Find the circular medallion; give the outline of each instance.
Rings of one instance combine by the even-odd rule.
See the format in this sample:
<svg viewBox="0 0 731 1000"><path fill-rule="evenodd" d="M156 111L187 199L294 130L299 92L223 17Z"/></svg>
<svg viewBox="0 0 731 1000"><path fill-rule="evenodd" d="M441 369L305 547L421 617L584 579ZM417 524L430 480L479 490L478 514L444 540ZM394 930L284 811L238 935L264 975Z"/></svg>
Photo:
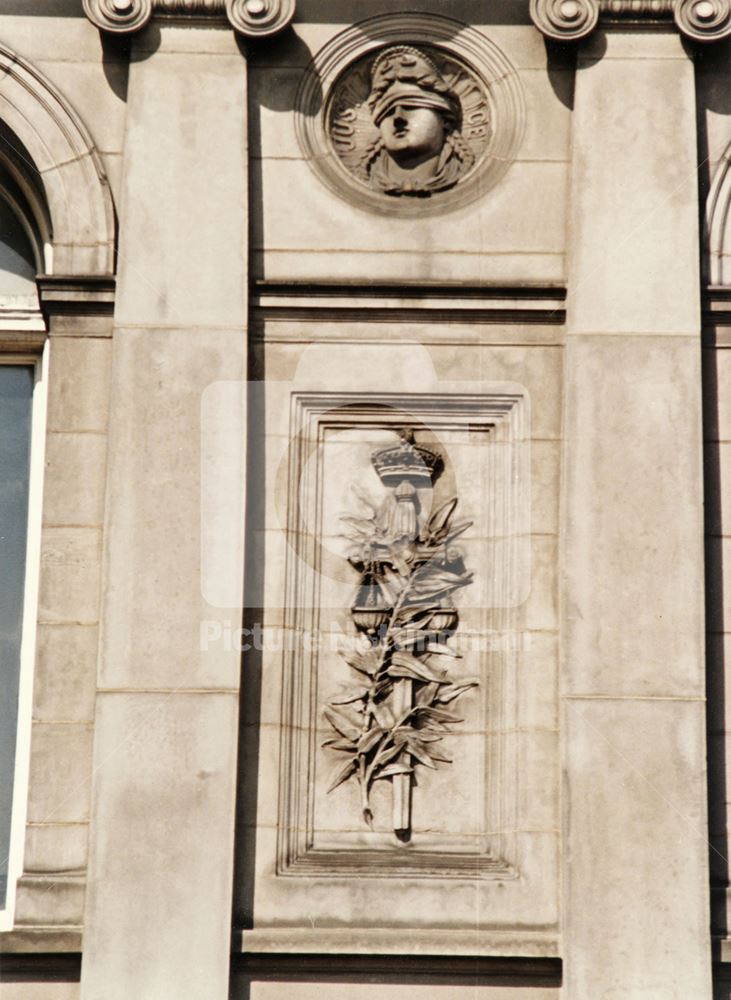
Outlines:
<svg viewBox="0 0 731 1000"><path fill-rule="evenodd" d="M297 132L304 155L321 180L333 190L362 207L392 215L412 216L448 210L473 200L499 181L516 155L524 131L524 101L516 71L494 44L474 29L443 17L397 16L372 18L335 37L315 58L305 74L298 97Z"/></svg>

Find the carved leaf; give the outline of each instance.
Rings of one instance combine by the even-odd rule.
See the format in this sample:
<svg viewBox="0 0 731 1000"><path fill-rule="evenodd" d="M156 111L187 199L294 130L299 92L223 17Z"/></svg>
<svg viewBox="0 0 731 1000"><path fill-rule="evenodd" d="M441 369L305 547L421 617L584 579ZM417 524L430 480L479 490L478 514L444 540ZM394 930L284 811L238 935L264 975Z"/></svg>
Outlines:
<svg viewBox="0 0 731 1000"><path fill-rule="evenodd" d="M346 739L339 739L333 738L327 740L322 743L322 747L339 751L350 752L352 753L356 751L357 747L354 742Z"/></svg>
<svg viewBox="0 0 731 1000"><path fill-rule="evenodd" d="M379 727L375 727L364 734L359 739L357 748L359 753L366 753L374 747L379 741L383 735L383 729Z"/></svg>
<svg viewBox="0 0 731 1000"><path fill-rule="evenodd" d="M420 576L417 582L412 586L411 591L415 596L422 600L428 600L438 603L442 598L458 589L466 586L472 582L472 574L458 574L447 571L440 567L431 567Z"/></svg>
<svg viewBox="0 0 731 1000"><path fill-rule="evenodd" d="M399 575L403 578L407 578L410 572L409 566L405 558L400 553L393 549L391 551L391 559Z"/></svg>
<svg viewBox="0 0 731 1000"><path fill-rule="evenodd" d="M381 767L390 761L396 756L401 753L403 748L402 745L391 745L383 748L377 753L372 765L373 770Z"/></svg>
<svg viewBox="0 0 731 1000"><path fill-rule="evenodd" d="M394 616L394 621L399 624L404 624L412 621L420 616L437 610L438 606L431 602L429 603L424 603L402 606Z"/></svg>
<svg viewBox="0 0 731 1000"><path fill-rule="evenodd" d="M383 570L383 574L379 582L380 586L392 604L396 604L398 601L404 588L404 584L402 578L395 572L391 568L386 566Z"/></svg>
<svg viewBox="0 0 731 1000"><path fill-rule="evenodd" d="M413 767L407 765L402 763L392 763L383 768L377 775L375 775L373 780L378 780L383 779L397 775L413 774Z"/></svg>
<svg viewBox="0 0 731 1000"><path fill-rule="evenodd" d="M454 658L461 658L461 654L453 650L447 645L443 643L428 642L426 646L426 651L433 654Z"/></svg>
<svg viewBox="0 0 731 1000"><path fill-rule="evenodd" d="M436 700L444 704L448 703L457 698L468 690L474 687L479 686L479 682L475 680L467 680L458 682L442 687L437 696Z"/></svg>
<svg viewBox="0 0 731 1000"><path fill-rule="evenodd" d="M423 709L419 709L420 715L425 718L444 723L458 723L464 721L463 718L448 710L432 706Z"/></svg>
<svg viewBox="0 0 731 1000"><path fill-rule="evenodd" d="M327 794L331 792L350 777L357 768L357 762L354 758L348 761L335 772L332 780L327 790Z"/></svg>
<svg viewBox="0 0 731 1000"><path fill-rule="evenodd" d="M443 738L444 732L438 732L430 728L418 729L418 734L419 740L423 743L434 743L439 741Z"/></svg>
<svg viewBox="0 0 731 1000"><path fill-rule="evenodd" d="M434 760L419 741L412 738L408 742L408 750L419 762L432 769L437 770L437 766Z"/></svg>
<svg viewBox="0 0 731 1000"><path fill-rule="evenodd" d="M426 684L417 691L415 700L417 706L430 706L440 689L441 685L437 682L431 682Z"/></svg>
<svg viewBox="0 0 731 1000"><path fill-rule="evenodd" d="M335 730L347 739L357 741L360 735L359 729L355 723L341 711L333 708L327 707L323 713Z"/></svg>
<svg viewBox="0 0 731 1000"><path fill-rule="evenodd" d="M460 574L444 569L443 564L425 565L414 585L414 589L419 592L438 588L440 591L451 588L457 588L465 586L472 581L472 573L466 573Z"/></svg>
<svg viewBox="0 0 731 1000"><path fill-rule="evenodd" d="M401 677L436 682L444 680L446 671L435 667L403 650L397 650L392 654L391 663L388 669L389 675L393 677Z"/></svg>
<svg viewBox="0 0 731 1000"><path fill-rule="evenodd" d="M463 521L451 526L448 533L445 538L445 544L448 544L457 539L473 525L474 521Z"/></svg>
<svg viewBox="0 0 731 1000"><path fill-rule="evenodd" d="M384 674L382 674L377 681L373 690L373 698L385 698L391 693L393 686L393 682L391 678Z"/></svg>
<svg viewBox="0 0 731 1000"><path fill-rule="evenodd" d="M345 657L346 662L355 670L366 675L372 676L378 671L379 662L377 654L372 649L365 652L360 652L348 653Z"/></svg>
<svg viewBox="0 0 731 1000"><path fill-rule="evenodd" d="M368 693L368 688L364 686L357 686L346 690L335 696L330 698L330 704L334 706L349 704L364 699Z"/></svg>
<svg viewBox="0 0 731 1000"><path fill-rule="evenodd" d="M405 679L417 681L422 680L431 680L431 675L425 671L418 671L408 666L394 666L389 668L389 673L391 677L398 679Z"/></svg>
<svg viewBox="0 0 731 1000"><path fill-rule="evenodd" d="M449 520L458 502L457 498L453 498L440 507L432 514L427 523L427 529L430 534L434 535L444 527L448 526Z"/></svg>
<svg viewBox="0 0 731 1000"><path fill-rule="evenodd" d="M391 728L396 721L390 708L387 704L382 703L371 704L371 712L381 728L387 730Z"/></svg>

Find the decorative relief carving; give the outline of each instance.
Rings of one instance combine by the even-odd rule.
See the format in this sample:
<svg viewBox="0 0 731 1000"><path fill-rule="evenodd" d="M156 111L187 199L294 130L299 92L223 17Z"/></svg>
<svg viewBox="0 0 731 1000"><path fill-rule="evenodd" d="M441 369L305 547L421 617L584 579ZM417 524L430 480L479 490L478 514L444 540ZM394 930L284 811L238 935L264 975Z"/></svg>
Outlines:
<svg viewBox="0 0 731 1000"><path fill-rule="evenodd" d="M530 9L532 19L537 28L547 37L562 41L574 41L588 36L595 28L600 18L610 21L653 22L673 20L686 37L699 42L715 41L731 34L731 0L531 0Z"/></svg>
<svg viewBox="0 0 731 1000"><path fill-rule="evenodd" d="M530 11L532 20L545 36L558 40L578 40L590 34L597 25L599 14L599 0L531 0Z"/></svg>
<svg viewBox="0 0 731 1000"><path fill-rule="evenodd" d="M153 13L170 16L211 17L227 17L232 26L240 33L249 38L267 37L276 34L287 26L294 16L296 0L82 0L85 14L97 27L105 31L124 34L138 31L148 23Z"/></svg>
<svg viewBox="0 0 731 1000"><path fill-rule="evenodd" d="M295 12L295 0L225 0L226 15L233 26L239 33L251 38L268 37L277 33L285 28L291 21Z"/></svg>
<svg viewBox="0 0 731 1000"><path fill-rule="evenodd" d="M442 463L440 454L415 444L412 433L402 430L400 445L375 451L371 461L383 485L392 490L379 506L361 492L363 514L346 518L353 548L348 559L361 576L351 613L356 627L364 636L364 647L346 654L347 662L359 681L332 698L323 712L336 734L322 745L347 757L336 771L329 792L351 778L359 781L362 818L372 827L371 788L380 779L392 782L393 828L400 840L409 841L411 833L411 798L414 772L418 764L438 770L438 762L451 763L439 744L451 725L463 721L449 706L479 682L451 677L448 666L457 655L447 642L460 620L453 599L456 592L472 582L472 574L465 569L462 552L453 544L472 524L452 522L457 500L450 500L422 519L420 491L430 490Z"/></svg>
<svg viewBox="0 0 731 1000"><path fill-rule="evenodd" d="M144 27L151 17L153 8L153 0L83 0L83 9L88 19L101 30L113 33L125 34L137 31Z"/></svg>
<svg viewBox="0 0 731 1000"><path fill-rule="evenodd" d="M494 186L513 161L523 135L524 100L516 71L496 46L474 29L449 19L424 15L374 17L342 33L324 47L309 66L298 95L296 125L300 144L307 161L331 189L365 207L391 215L421 215L462 205Z"/></svg>
<svg viewBox="0 0 731 1000"><path fill-rule="evenodd" d="M336 85L330 111L328 128L335 151L350 172L369 187L393 196L426 196L455 186L483 157L489 138L489 108L484 86L474 74L437 51L407 46L393 46L383 50L373 59L368 57L351 67Z"/></svg>
<svg viewBox="0 0 731 1000"><path fill-rule="evenodd" d="M515 673L520 644L517 621L530 583L530 545L526 532L530 508L527 399L508 390L478 394L295 393L292 401L290 446L281 463L283 492L277 520L287 525L288 553L284 596L284 634L298 640L279 654L283 672L275 701L282 706L279 751L277 875L421 875L455 878L509 877L515 860L515 776L508 735L515 731ZM421 703L435 712L426 731L420 718L400 728L413 742L378 764L403 766L405 773L372 777L367 803L373 825L361 822L364 806L351 748L365 721L356 700L376 683L377 718L371 715L366 736L365 767L373 762L384 734L374 735L389 719L380 709L407 712ZM419 559L435 572L420 610L404 596L400 607L413 618L402 625L394 611L404 587L419 586ZM368 664L383 651L383 671L352 674L362 690L334 693L349 683L347 660L358 652ZM433 763L446 747L456 763L435 769L414 755L424 749ZM264 654L263 675L275 686L277 653ZM394 444L405 427L415 428L420 445ZM455 496L476 524L469 529L455 518ZM357 510L365 491L369 503L355 521L340 521L344 511ZM349 773L337 790L327 793L338 765ZM328 738L343 740L340 751L320 748ZM323 714L326 707L345 729L332 728ZM456 551L462 531L469 568ZM392 641L401 629L403 660ZM355 544L344 536L345 523L359 539ZM477 686L470 675L491 680ZM455 703L465 725L456 724ZM414 808L408 815L413 784Z"/></svg>
<svg viewBox="0 0 731 1000"><path fill-rule="evenodd" d="M175 15L189 15L197 17L210 16L221 16L224 11L223 0L154 0L155 12L160 14Z"/></svg>
<svg viewBox="0 0 731 1000"><path fill-rule="evenodd" d="M731 34L731 3L727 0L681 0L675 7L674 16L676 23L683 34L696 41L711 41L726 37Z"/></svg>

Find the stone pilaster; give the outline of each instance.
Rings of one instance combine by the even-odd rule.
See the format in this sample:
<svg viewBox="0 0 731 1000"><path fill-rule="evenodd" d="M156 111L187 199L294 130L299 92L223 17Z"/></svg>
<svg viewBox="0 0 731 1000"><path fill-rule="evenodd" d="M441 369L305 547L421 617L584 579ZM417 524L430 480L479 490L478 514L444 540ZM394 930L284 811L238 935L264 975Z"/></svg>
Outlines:
<svg viewBox="0 0 731 1000"><path fill-rule="evenodd" d="M228 996L240 655L235 647L200 645L206 622L240 624L243 575L244 474L247 289L247 161L246 66L233 31L222 21L162 21L134 36L131 52L111 384L111 402L99 671L96 698L90 858L81 990L83 1000L223 1000ZM208 584L226 574L236 582L226 590L229 608L221 608ZM126 6L106 0L94 5L99 21ZM221 546L206 549L206 517L212 517Z"/></svg>
<svg viewBox="0 0 731 1000"><path fill-rule="evenodd" d="M619 1000L711 996L706 819L703 605L703 525L697 177L693 65L676 33L599 32L580 53L575 92L565 379L562 604L564 824L564 990L567 1000L601 997Z"/></svg>

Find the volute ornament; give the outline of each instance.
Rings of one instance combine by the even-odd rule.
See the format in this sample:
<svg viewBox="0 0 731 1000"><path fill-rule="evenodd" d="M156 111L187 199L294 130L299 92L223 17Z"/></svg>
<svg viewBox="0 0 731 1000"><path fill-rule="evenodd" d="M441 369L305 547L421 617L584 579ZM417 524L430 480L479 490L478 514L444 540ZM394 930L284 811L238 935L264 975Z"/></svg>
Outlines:
<svg viewBox="0 0 731 1000"><path fill-rule="evenodd" d="M674 11L675 22L683 34L696 41L709 41L728 36L731 32L731 3L727 0L680 0Z"/></svg>
<svg viewBox="0 0 731 1000"><path fill-rule="evenodd" d="M88 19L99 29L116 34L126 34L138 31L145 26L152 16L153 8L153 0L82 0L84 12Z"/></svg>
<svg viewBox="0 0 731 1000"><path fill-rule="evenodd" d="M251 38L268 37L281 31L291 22L295 12L295 0L226 0L226 13L230 22L239 33Z"/></svg>
<svg viewBox="0 0 731 1000"><path fill-rule="evenodd" d="M599 22L640 24L644 22L650 24L674 22L683 35L693 41L700 42L716 41L731 35L731 0L530 0L530 11L533 22L546 37L560 41L576 41L589 36Z"/></svg>
<svg viewBox="0 0 731 1000"><path fill-rule="evenodd" d="M578 40L590 34L597 25L599 16L599 0L531 0L530 7L531 18L542 33L547 37L557 40Z"/></svg>
<svg viewBox="0 0 731 1000"><path fill-rule="evenodd" d="M129 34L142 30L154 14L165 16L198 18L207 17L221 19L225 16L236 31L246 37L255 39L269 37L283 30L294 17L296 0L82 0L84 12L90 21L101 30L117 34Z"/></svg>

